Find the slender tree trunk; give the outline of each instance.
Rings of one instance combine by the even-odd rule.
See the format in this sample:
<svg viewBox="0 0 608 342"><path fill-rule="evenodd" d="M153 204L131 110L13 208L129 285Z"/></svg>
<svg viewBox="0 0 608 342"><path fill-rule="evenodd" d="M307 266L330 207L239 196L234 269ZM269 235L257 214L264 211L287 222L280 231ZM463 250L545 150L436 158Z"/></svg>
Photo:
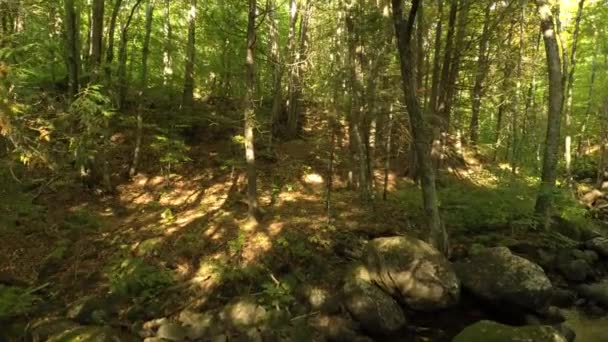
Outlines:
<svg viewBox="0 0 608 342"><path fill-rule="evenodd" d="M431 88L431 92L428 105L427 112L433 114L437 114L437 105L439 85L440 81L441 69L441 41L442 37L443 9L443 4L444 0L437 0L437 5L438 9L437 20L436 24L433 63L432 81Z"/></svg>
<svg viewBox="0 0 608 342"><path fill-rule="evenodd" d="M415 61L413 59L411 41L413 25L420 0L413 0L407 22L403 19L402 0L392 0L394 23L400 61L400 67L403 83L403 88L407 107L412 127L412 132L417 153L422 186L423 204L430 231L429 238L430 243L443 253L448 254L449 250L447 233L441 221L435 182L435 173L431 161L429 139L430 135L426 120L420 107L415 91L416 86L414 72Z"/></svg>
<svg viewBox="0 0 608 342"><path fill-rule="evenodd" d="M172 36L171 13L170 8L171 0L165 0L165 8L164 12L165 20L164 29L165 39L163 55L163 85L168 85L169 79L173 74L173 60L171 52L172 48Z"/></svg>
<svg viewBox="0 0 608 342"><path fill-rule="evenodd" d="M541 180L541 184L538 195L535 208L536 213L541 219L547 228L548 227L550 215L550 211L553 203L553 193L557 176L557 163L559 147L559 141L561 118L561 114L564 94L563 89L562 66L557 38L555 34L555 29L552 11L548 0L536 0L539 11L545 47L548 68L549 88L549 105L547 129L543 161L543 166Z"/></svg>
<svg viewBox="0 0 608 342"><path fill-rule="evenodd" d="M90 58L91 82L96 83L99 77L99 67L101 63L102 56L103 36L104 7L104 0L94 0L93 3L92 28L91 41L91 56Z"/></svg>
<svg viewBox="0 0 608 342"><path fill-rule="evenodd" d="M512 174L516 174L519 160L518 149L519 151L519 113L522 109L521 102L523 97L521 83L523 70L524 48L524 39L525 7L522 7L521 12L519 26L519 33L518 54L516 68L516 89L511 119L512 137L511 146L512 150L511 155L511 164Z"/></svg>
<svg viewBox="0 0 608 342"><path fill-rule="evenodd" d="M255 106L254 102L255 84L255 56L256 34L255 19L256 21L256 0L249 0L247 35L246 70L246 93L244 101L245 108L244 115L244 126L245 148L247 171L247 189L248 211L249 219L256 224L259 213L259 209L257 195L257 174L255 162L254 133L255 119Z"/></svg>
<svg viewBox="0 0 608 342"><path fill-rule="evenodd" d="M110 24L108 30L108 44L106 54L106 61L105 70L106 76L109 80L112 75L111 63L112 64L114 56L114 43L116 24L117 18L119 14L122 4L122 0L115 0L113 10L111 15Z"/></svg>
<svg viewBox="0 0 608 342"><path fill-rule="evenodd" d="M128 41L129 37L128 34L130 25L134 14L138 8L142 1L143 0L137 0L131 9L130 13L126 21L121 30L121 37L119 49L118 83L118 109L125 109L125 104L127 93L128 88L127 79L127 73L128 45Z"/></svg>
<svg viewBox="0 0 608 342"><path fill-rule="evenodd" d="M383 200L387 200L388 186L389 177L391 156L392 155L391 150L392 145L391 140L393 124L393 120L392 105L390 112L388 116L388 126L386 134L386 144L385 148L386 152L385 158L384 173L383 198Z"/></svg>
<svg viewBox="0 0 608 342"><path fill-rule="evenodd" d="M604 181L606 165L606 151L608 147L608 98L607 98L602 109L602 113L600 119L600 146L597 175L596 180L596 187L602 191Z"/></svg>
<svg viewBox="0 0 608 342"><path fill-rule="evenodd" d="M278 18L276 13L278 9L276 0L270 0L269 3L268 22L270 45L270 60L272 72L273 85L272 87L273 95L271 116L272 124L272 135L276 138L280 133L281 127L286 123L282 122L283 100L282 78L283 70L280 49L280 39Z"/></svg>
<svg viewBox="0 0 608 342"><path fill-rule="evenodd" d="M184 84L182 102L182 108L191 108L193 103L194 81L194 75L195 55L196 51L195 46L196 20L196 0L190 0L190 8L188 14L189 21L188 30L188 37L186 57L186 63L184 79Z"/></svg>
<svg viewBox="0 0 608 342"><path fill-rule="evenodd" d="M447 133L447 121L445 116L446 112L446 103L451 85L449 83L451 72L450 68L452 64L454 37L456 28L459 0L448 0L451 2L450 7L449 19L444 54L443 65L441 71L442 73L439 88L439 97L436 114L441 115L441 129L442 133Z"/></svg>
<svg viewBox="0 0 608 342"><path fill-rule="evenodd" d="M298 67L297 63L298 59L297 52L297 38L296 31L299 14L298 3L294 0L290 0L289 13L288 53L289 57L288 78L288 89L286 108L287 117L285 118L286 126L286 133L289 138L294 138L297 133L297 122L294 117L296 113L296 87Z"/></svg>
<svg viewBox="0 0 608 342"><path fill-rule="evenodd" d="M564 129L566 134L565 141L565 147L564 152L566 172L568 182L571 183L572 144L571 127L571 122L573 107L572 109L573 89L574 79L576 64L576 55L581 22L585 0L580 0L578 6L577 14L575 20L575 26L573 34L571 51L569 61L570 61L565 90L566 96L565 109L564 107L565 117L565 125Z"/></svg>
<svg viewBox="0 0 608 342"><path fill-rule="evenodd" d="M591 69L591 77L589 90L587 98L587 103L586 107L585 114L578 137L576 158L580 158L582 154L582 141L586 133L589 119L591 114L592 104L592 100L595 89L596 76L597 72L597 66L598 62L597 59L600 47L601 47L597 39L597 29L594 29L594 43L595 47L593 57Z"/></svg>
<svg viewBox="0 0 608 342"><path fill-rule="evenodd" d="M493 159L495 162L498 158L498 152L503 142L503 130L505 114L512 109L512 79L513 63L512 59L507 56L504 67L503 74L503 78L501 86L501 94L499 98L494 142ZM508 50L511 49L512 43L513 25L510 26L505 48ZM508 151L508 146L506 150Z"/></svg>
<svg viewBox="0 0 608 342"><path fill-rule="evenodd" d="M67 65L69 86L68 90L70 98L73 98L79 91L80 54L78 45L79 37L79 31L77 15L74 0L64 0L64 4L65 16L64 20L66 40L66 49Z"/></svg>
<svg viewBox="0 0 608 342"><path fill-rule="evenodd" d="M472 92L472 110L470 126L470 143L475 149L479 140L479 118L481 103L481 99L483 95L483 89L485 77L488 72L489 60L488 52L489 36L490 15L493 4L492 0L487 2L484 13L484 21L479 46L477 69L475 75L475 81Z"/></svg>
<svg viewBox="0 0 608 342"><path fill-rule="evenodd" d="M140 81L141 87L139 103L137 113L137 117L136 140L133 154L133 158L129 172L129 176L132 177L137 173L143 133L143 108L144 96L146 95L148 84L148 68L147 66L148 62L149 48L152 25L154 6L154 0L148 0L146 11L146 28L142 51L142 56Z"/></svg>

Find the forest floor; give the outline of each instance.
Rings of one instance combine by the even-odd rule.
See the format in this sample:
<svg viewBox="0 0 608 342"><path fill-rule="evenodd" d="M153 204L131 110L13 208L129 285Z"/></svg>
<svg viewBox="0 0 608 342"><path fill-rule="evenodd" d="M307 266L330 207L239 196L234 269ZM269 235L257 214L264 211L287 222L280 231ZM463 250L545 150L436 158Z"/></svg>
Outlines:
<svg viewBox="0 0 608 342"><path fill-rule="evenodd" d="M346 267L357 258L365 241L374 237L407 234L423 238L426 230L422 222L419 188L408 179L394 172L390 173L388 199L361 204L357 192L347 188L342 171L336 172L330 205L331 219L327 218L326 201L327 139L308 138L276 145L271 158L259 158L259 195L264 217L256 227L246 221L245 180L238 158L228 142L205 143L190 149L191 161L167 174L152 159L144 163L144 170L135 177L118 185L114 195L100 195L82 189L81 185L62 181L48 182L28 190L11 175L0 197L0 284L10 284L28 288L23 300L24 324L46 316L66 316L92 324L108 324L130 330L153 318L173 316L185 309L203 311L219 307L238 297L249 296L266 307L288 311L291 318L317 314L309 293L338 293ZM530 235L533 220L530 215L537 184L531 177L513 175L504 167L486 167L470 156L467 168L441 176L440 195L444 219L450 231L454 255L474 243L490 246L528 244L556 244L555 234L537 231ZM465 316L459 306L460 313L448 310L439 315L416 315L411 323L410 333L418 340L447 340L466 325L488 315L477 309L467 309ZM120 293L120 305L85 315L77 307L86 298L103 298L108 292ZM377 188L382 189L382 175L378 173ZM13 329L23 329L18 323Z"/></svg>

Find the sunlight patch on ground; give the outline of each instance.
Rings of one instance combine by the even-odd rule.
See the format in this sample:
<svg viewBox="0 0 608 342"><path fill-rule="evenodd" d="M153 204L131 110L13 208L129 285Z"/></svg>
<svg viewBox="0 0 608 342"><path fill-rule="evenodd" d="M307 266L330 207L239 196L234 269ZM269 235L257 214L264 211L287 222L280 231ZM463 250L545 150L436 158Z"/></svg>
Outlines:
<svg viewBox="0 0 608 342"><path fill-rule="evenodd" d="M314 173L309 173L311 174L306 174L302 177L302 181L307 184L312 185L320 185L324 184L324 179L320 174Z"/></svg>

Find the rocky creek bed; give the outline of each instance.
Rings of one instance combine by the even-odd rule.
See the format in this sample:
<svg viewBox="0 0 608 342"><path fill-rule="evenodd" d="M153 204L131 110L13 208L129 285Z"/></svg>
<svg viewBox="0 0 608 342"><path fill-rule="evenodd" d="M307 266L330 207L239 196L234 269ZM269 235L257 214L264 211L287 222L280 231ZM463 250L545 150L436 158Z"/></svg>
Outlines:
<svg viewBox="0 0 608 342"><path fill-rule="evenodd" d="M342 282L331 289L308 286L301 290L298 299L303 307L297 313L261 305L254 296L233 298L221 306L203 309L180 309L166 316L135 319L129 323L114 321L114 316L121 299L109 293L81 299L63 310L63 315L27 321L4 321L0 341L215 341L521 341L608 341L608 239L595 231L572 236L559 235L567 242L550 247L521 242L505 246L487 247L473 244L450 261L425 242L409 236L393 236L376 238L367 242L346 269Z"/></svg>

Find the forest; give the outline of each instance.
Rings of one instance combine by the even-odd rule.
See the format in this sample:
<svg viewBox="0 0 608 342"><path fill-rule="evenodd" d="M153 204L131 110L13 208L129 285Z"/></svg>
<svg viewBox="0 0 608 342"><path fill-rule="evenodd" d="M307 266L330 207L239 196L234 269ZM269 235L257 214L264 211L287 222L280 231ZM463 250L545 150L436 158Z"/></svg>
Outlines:
<svg viewBox="0 0 608 342"><path fill-rule="evenodd" d="M608 340L608 1L600 0L0 0L0 341L210 341L312 341L597 342Z"/></svg>

